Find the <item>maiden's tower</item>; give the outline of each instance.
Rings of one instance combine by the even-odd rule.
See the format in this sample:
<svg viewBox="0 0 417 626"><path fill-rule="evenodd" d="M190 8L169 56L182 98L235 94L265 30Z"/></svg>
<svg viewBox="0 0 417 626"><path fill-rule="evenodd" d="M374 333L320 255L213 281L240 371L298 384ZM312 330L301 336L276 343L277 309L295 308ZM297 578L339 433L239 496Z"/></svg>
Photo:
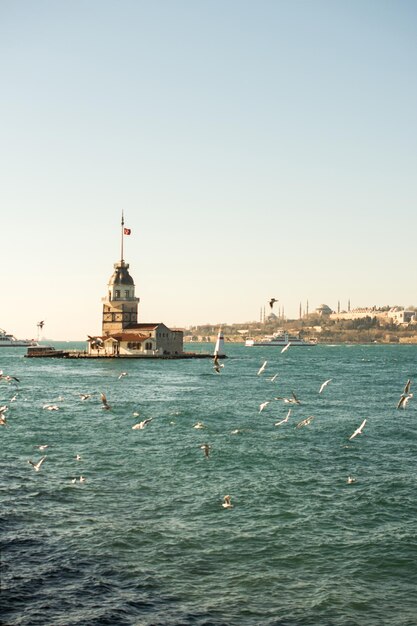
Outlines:
<svg viewBox="0 0 417 626"><path fill-rule="evenodd" d="M107 293L103 299L102 318L102 335L88 338L88 355L115 356L179 356L183 354L183 331L176 329L171 329L161 322L153 323L139 321L138 312L138 306L140 299L135 293L135 283L129 271L129 264L123 259L123 249L124 237L131 234L131 230L124 227L124 220L122 215L121 230L121 255L120 260L114 264L114 270L108 282Z"/></svg>

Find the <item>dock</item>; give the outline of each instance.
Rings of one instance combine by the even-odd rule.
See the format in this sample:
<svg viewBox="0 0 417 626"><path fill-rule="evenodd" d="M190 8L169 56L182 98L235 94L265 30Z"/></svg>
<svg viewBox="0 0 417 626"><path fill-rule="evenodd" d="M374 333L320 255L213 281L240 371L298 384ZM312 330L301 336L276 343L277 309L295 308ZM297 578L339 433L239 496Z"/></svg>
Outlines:
<svg viewBox="0 0 417 626"><path fill-rule="evenodd" d="M49 346L37 346L28 348L25 358L51 358L74 359L138 359L155 359L166 360L214 358L214 354L203 352L184 352L176 354L169 354L147 353L131 355L132 354L104 354L97 353L92 354L81 350L59 350ZM225 356L219 356L219 358L225 358Z"/></svg>

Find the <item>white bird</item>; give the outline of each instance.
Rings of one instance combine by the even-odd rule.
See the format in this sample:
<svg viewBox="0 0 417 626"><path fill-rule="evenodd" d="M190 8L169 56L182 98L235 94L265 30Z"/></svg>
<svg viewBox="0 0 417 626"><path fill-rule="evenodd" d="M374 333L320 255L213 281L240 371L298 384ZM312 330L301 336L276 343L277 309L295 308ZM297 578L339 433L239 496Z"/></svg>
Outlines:
<svg viewBox="0 0 417 626"><path fill-rule="evenodd" d="M51 411L54 411L59 410L59 407L56 405L45 405L41 408Z"/></svg>
<svg viewBox="0 0 417 626"><path fill-rule="evenodd" d="M224 367L224 364L220 364L218 356L217 351L215 355L214 354L213 367L216 372L220 374L220 369Z"/></svg>
<svg viewBox="0 0 417 626"><path fill-rule="evenodd" d="M314 418L314 416L309 416L309 417L300 422L296 425L296 428L298 428L309 425Z"/></svg>
<svg viewBox="0 0 417 626"><path fill-rule="evenodd" d="M289 410L285 418L282 420L276 423L275 422L275 426L279 426L287 422L288 422L289 418L291 414L292 409L289 409Z"/></svg>
<svg viewBox="0 0 417 626"><path fill-rule="evenodd" d="M397 409L401 408L405 409L409 401L413 396L413 393L409 393L408 395L402 395L397 405Z"/></svg>
<svg viewBox="0 0 417 626"><path fill-rule="evenodd" d="M148 423L152 421L153 418L148 418L132 426L132 429L136 430L139 429L144 429Z"/></svg>
<svg viewBox="0 0 417 626"><path fill-rule="evenodd" d="M276 400L283 400L284 403L289 404L301 404L301 402L297 397L293 391L292 392L292 398L279 397L273 398Z"/></svg>
<svg viewBox="0 0 417 626"><path fill-rule="evenodd" d="M41 444L43 445L33 446L36 448L40 450L41 451L42 451L48 448L50 446L47 444Z"/></svg>
<svg viewBox="0 0 417 626"><path fill-rule="evenodd" d="M10 402L12 402L16 401L17 397L17 394L13 396L10 400Z"/></svg>
<svg viewBox="0 0 417 626"><path fill-rule="evenodd" d="M107 410L111 409L111 408L107 401L106 395L103 393L101 393L101 399L103 406L102 408Z"/></svg>
<svg viewBox="0 0 417 626"><path fill-rule="evenodd" d="M204 452L206 458L209 458L209 454L210 454L211 447L209 444L205 443L200 446L200 450L201 448Z"/></svg>
<svg viewBox="0 0 417 626"><path fill-rule="evenodd" d="M28 463L32 465L35 471L39 471L43 462L44 462L47 457L45 456L44 456L35 464L33 461L29 460L28 459Z"/></svg>
<svg viewBox="0 0 417 626"><path fill-rule="evenodd" d="M356 479L350 476L347 479L347 483L350 484L351 484L357 481L356 480Z"/></svg>
<svg viewBox="0 0 417 626"><path fill-rule="evenodd" d="M225 495L223 499L222 507L225 508L233 508L233 506L231 502L231 496L229 495Z"/></svg>
<svg viewBox="0 0 417 626"><path fill-rule="evenodd" d="M278 376L278 373L274 375L270 380L270 382L274 382Z"/></svg>
<svg viewBox="0 0 417 626"><path fill-rule="evenodd" d="M84 401L90 398L91 396L91 394L80 394L80 398L83 402Z"/></svg>
<svg viewBox="0 0 417 626"><path fill-rule="evenodd" d="M350 440L357 436L357 435L362 434L362 431L365 425L367 420L365 419L364 419L360 426L354 432L349 438L349 440Z"/></svg>
<svg viewBox="0 0 417 626"><path fill-rule="evenodd" d="M4 405L0 407L0 415L3 415L7 410L8 412L8 408L7 405Z"/></svg>
<svg viewBox="0 0 417 626"><path fill-rule="evenodd" d="M75 458L74 456L75 460L79 461L80 459L81 461L81 456L78 454L76 454Z"/></svg>
<svg viewBox="0 0 417 626"><path fill-rule="evenodd" d="M205 428L204 424L202 422L198 422L192 427L196 429L201 429Z"/></svg>
<svg viewBox="0 0 417 626"><path fill-rule="evenodd" d="M79 481L81 483L86 481L86 478L82 476L80 476Z"/></svg>
<svg viewBox="0 0 417 626"><path fill-rule="evenodd" d="M257 373L258 376L264 371L267 365L267 360L264 361L264 362Z"/></svg>
<svg viewBox="0 0 417 626"><path fill-rule="evenodd" d="M291 345L291 342L289 342L282 348L281 353L283 353L288 350Z"/></svg>
<svg viewBox="0 0 417 626"><path fill-rule="evenodd" d="M322 383L322 384L319 390L319 394L321 394L323 390L332 380L333 379L329 379Z"/></svg>
<svg viewBox="0 0 417 626"><path fill-rule="evenodd" d="M128 373L126 372L121 372L119 376L118 375L118 380L119 380L124 377L128 375Z"/></svg>
<svg viewBox="0 0 417 626"><path fill-rule="evenodd" d="M136 417L138 417L140 413L136 411L131 414Z"/></svg>
<svg viewBox="0 0 417 626"><path fill-rule="evenodd" d="M8 426L7 425L7 421L3 414L0 414L0 425Z"/></svg>
<svg viewBox="0 0 417 626"><path fill-rule="evenodd" d="M261 403L259 407L259 413L271 402L269 401L264 401L266 402Z"/></svg>

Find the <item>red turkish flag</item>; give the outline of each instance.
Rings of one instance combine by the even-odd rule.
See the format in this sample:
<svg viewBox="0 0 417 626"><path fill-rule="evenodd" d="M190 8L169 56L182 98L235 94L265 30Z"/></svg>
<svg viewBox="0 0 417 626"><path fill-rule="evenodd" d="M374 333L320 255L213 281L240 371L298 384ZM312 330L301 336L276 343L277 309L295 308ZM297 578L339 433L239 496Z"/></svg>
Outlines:
<svg viewBox="0 0 417 626"><path fill-rule="evenodd" d="M129 228L124 228L124 235L130 235L131 233L131 229Z"/></svg>

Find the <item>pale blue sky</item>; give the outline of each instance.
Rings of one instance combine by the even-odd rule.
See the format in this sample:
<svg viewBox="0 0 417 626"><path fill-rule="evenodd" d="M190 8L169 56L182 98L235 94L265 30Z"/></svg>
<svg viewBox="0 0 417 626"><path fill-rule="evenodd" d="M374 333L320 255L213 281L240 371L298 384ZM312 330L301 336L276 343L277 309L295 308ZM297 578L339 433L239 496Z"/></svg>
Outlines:
<svg viewBox="0 0 417 626"><path fill-rule="evenodd" d="M36 335L36 322L46 319L45 334L54 339L79 339L100 332L102 297L119 252L121 209L133 234L126 240L125 254L141 300L139 314L142 321L163 321L171 326L256 320L270 297L277 297L289 317L297 317L300 300L312 309L322 303L358 306L394 304L417 305L414 271L415 259L417 179L417 3L391 0L322 1L148 0L0 1L1 113L0 155L2 224L1 327L20 336Z"/></svg>

